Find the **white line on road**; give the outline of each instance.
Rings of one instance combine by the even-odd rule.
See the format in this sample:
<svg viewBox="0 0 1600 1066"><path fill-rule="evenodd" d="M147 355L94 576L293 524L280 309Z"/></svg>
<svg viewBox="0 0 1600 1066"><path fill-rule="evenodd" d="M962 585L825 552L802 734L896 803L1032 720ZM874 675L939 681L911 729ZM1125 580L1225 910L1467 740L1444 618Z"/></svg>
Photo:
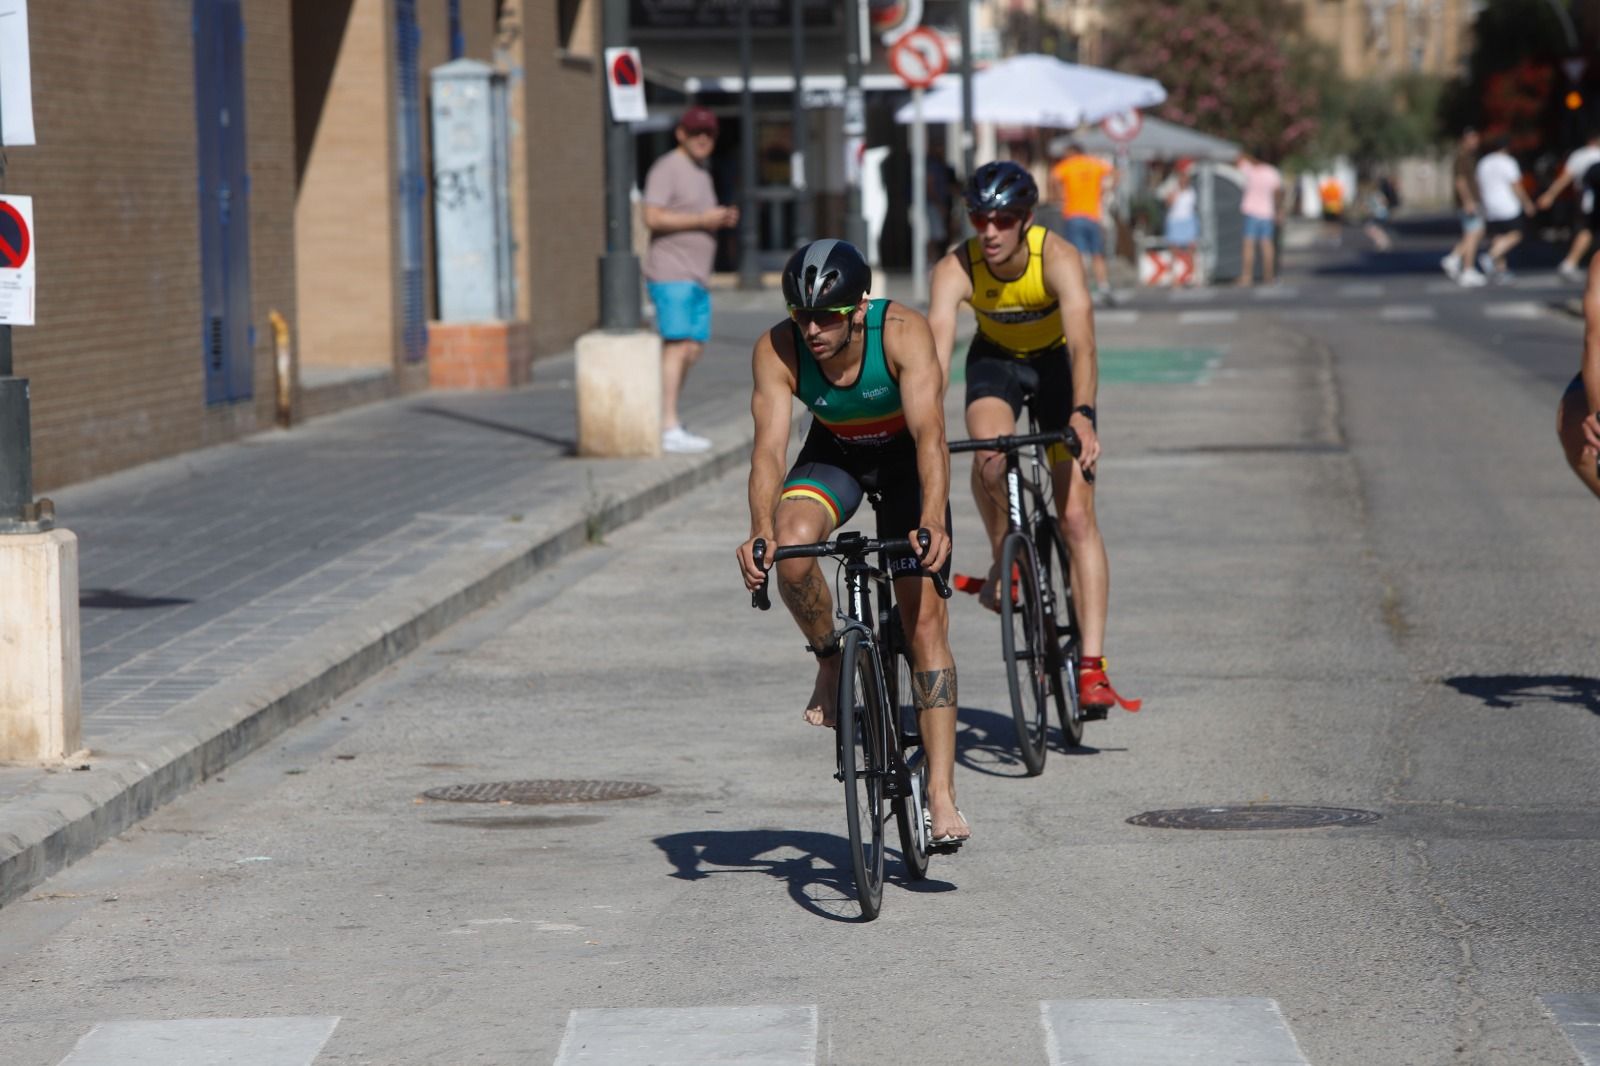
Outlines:
<svg viewBox="0 0 1600 1066"><path fill-rule="evenodd" d="M1488 318L1503 319L1531 319L1541 317L1543 312L1540 303L1533 301L1508 301L1510 302L1488 303L1482 305L1483 312Z"/></svg>
<svg viewBox="0 0 1600 1066"><path fill-rule="evenodd" d="M1253 298L1259 301L1286 300L1297 298L1299 293L1298 288L1291 286L1274 285L1270 286L1256 287L1252 289Z"/></svg>
<svg viewBox="0 0 1600 1066"><path fill-rule="evenodd" d="M717 1063L744 1066L815 1066L818 1022L816 1006L759 1006L637 1009L581 1009L572 1011L554 1066L713 1066Z"/></svg>
<svg viewBox="0 0 1600 1066"><path fill-rule="evenodd" d="M1095 322L1105 324L1124 324L1129 325L1136 324L1140 317L1140 312L1131 310L1103 310L1095 312Z"/></svg>
<svg viewBox="0 0 1600 1066"><path fill-rule="evenodd" d="M1344 316L1333 310L1322 308L1288 308L1279 313L1285 321L1330 321Z"/></svg>
<svg viewBox="0 0 1600 1066"><path fill-rule="evenodd" d="M1181 312L1178 317L1178 321L1182 324L1229 324L1237 322L1239 316L1237 311L1227 310L1194 310Z"/></svg>
<svg viewBox="0 0 1600 1066"><path fill-rule="evenodd" d="M59 1066L205 1066L225 1062L235 1066L310 1066L339 1023L339 1017L285 1017L250 1019L185 1019L161 1021L124 1021L99 1024L83 1037Z"/></svg>
<svg viewBox="0 0 1600 1066"><path fill-rule="evenodd" d="M1424 305L1389 305L1380 309L1379 318L1386 321L1431 321L1437 316L1434 308Z"/></svg>
<svg viewBox="0 0 1600 1066"><path fill-rule="evenodd" d="M1554 994L1538 997L1554 1017L1585 1066L1600 1066L1600 994L1569 995Z"/></svg>
<svg viewBox="0 0 1600 1066"><path fill-rule="evenodd" d="M1218 290L1208 288L1204 289L1175 289L1170 291L1170 300L1175 303L1197 303L1208 302L1215 299L1218 295Z"/></svg>
<svg viewBox="0 0 1600 1066"><path fill-rule="evenodd" d="M1047 1039L1047 1053L1051 1066L1158 1066L1170 1063L1229 1063L1238 1066L1308 1066L1275 1001L1263 998L1204 998L1169 1000L1073 1000L1041 1002L1041 1015Z"/></svg>
<svg viewBox="0 0 1600 1066"><path fill-rule="evenodd" d="M1431 295L1459 294L1468 291L1465 287L1454 281L1435 281L1424 285L1424 293Z"/></svg>
<svg viewBox="0 0 1600 1066"><path fill-rule="evenodd" d="M1385 289L1383 285L1374 283L1353 283L1342 285L1339 291L1340 296L1348 298L1380 298L1384 295Z"/></svg>

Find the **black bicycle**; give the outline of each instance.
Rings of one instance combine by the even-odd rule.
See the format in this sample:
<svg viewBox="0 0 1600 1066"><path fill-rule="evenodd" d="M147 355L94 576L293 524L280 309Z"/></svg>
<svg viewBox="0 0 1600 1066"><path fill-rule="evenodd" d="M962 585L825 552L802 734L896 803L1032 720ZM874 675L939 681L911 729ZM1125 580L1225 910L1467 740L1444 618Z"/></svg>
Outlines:
<svg viewBox="0 0 1600 1066"><path fill-rule="evenodd" d="M836 779L844 784L847 824L854 878L863 920L873 920L880 911L884 871L884 805L887 800L897 821L906 876L913 881L925 879L932 845L926 798L927 768L912 704L909 648L893 598L893 577L888 566L893 558L919 555L927 549L927 532L922 530L916 547L908 539L872 540L857 532L843 532L832 541L778 547L769 557L767 542L758 538L753 546L754 561L764 570L785 559L831 557L839 559L845 582L840 679L836 707ZM752 605L766 611L771 606L765 579L752 595ZM940 574L931 574L939 596L949 598L951 590ZM876 587L878 611L873 613L872 585Z"/></svg>
<svg viewBox="0 0 1600 1066"><path fill-rule="evenodd" d="M1008 529L1001 547L998 598L1001 618L1002 652L1021 754L1029 777L1042 773L1047 750L1047 693L1054 700L1066 748L1081 745L1084 719L1075 683L1081 654L1081 633L1071 594L1069 558L1056 516L1047 450L1050 445L1064 444L1076 459L1082 446L1071 428L1056 431L952 442L950 452L993 451L1005 454ZM1033 423L1032 389L1026 389L1024 398ZM1025 472L1022 456L1029 458Z"/></svg>

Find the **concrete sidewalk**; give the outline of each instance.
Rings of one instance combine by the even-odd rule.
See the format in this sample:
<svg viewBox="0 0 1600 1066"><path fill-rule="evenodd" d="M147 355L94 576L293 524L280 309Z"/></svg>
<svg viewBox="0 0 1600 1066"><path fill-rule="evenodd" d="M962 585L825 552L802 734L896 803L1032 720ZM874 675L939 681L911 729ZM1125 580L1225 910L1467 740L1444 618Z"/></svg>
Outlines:
<svg viewBox="0 0 1600 1066"><path fill-rule="evenodd" d="M770 293L718 293L716 334L690 379L682 407L686 424L716 442L709 454L646 460L577 459L572 355L537 363L533 385L507 393L423 393L194 453L54 492L60 524L80 537L84 738L92 755L68 769L0 767L0 907L189 787L222 769L542 567L748 459L749 350L756 333L781 315L780 296Z"/></svg>

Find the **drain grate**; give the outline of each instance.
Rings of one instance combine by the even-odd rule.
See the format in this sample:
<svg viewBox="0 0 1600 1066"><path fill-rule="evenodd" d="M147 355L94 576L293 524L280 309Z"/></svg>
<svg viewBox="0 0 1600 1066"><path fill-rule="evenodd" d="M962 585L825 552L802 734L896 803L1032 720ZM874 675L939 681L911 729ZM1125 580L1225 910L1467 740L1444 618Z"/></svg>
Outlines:
<svg viewBox="0 0 1600 1066"><path fill-rule="evenodd" d="M427 799L454 802L489 803L508 803L525 805L582 803L639 798L659 793L659 787L638 782L596 780L528 780L518 781L462 784L443 786L425 791L422 795Z"/></svg>
<svg viewBox="0 0 1600 1066"><path fill-rule="evenodd" d="M1148 811L1126 819L1132 825L1155 828L1225 831L1236 830L1275 830L1357 826L1376 822L1381 816L1375 812L1343 808L1270 804L1251 804Z"/></svg>

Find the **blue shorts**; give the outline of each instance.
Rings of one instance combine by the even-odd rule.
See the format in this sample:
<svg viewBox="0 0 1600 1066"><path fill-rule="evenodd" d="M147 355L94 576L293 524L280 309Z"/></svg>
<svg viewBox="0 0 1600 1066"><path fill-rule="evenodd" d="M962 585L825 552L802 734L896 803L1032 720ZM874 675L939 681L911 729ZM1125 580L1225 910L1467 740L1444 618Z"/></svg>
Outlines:
<svg viewBox="0 0 1600 1066"><path fill-rule="evenodd" d="M1104 254L1104 233L1100 223L1087 217L1066 217L1065 222L1065 237L1081 254L1091 256Z"/></svg>
<svg viewBox="0 0 1600 1066"><path fill-rule="evenodd" d="M1246 240L1273 240L1275 233L1275 219L1243 215L1243 235Z"/></svg>
<svg viewBox="0 0 1600 1066"><path fill-rule="evenodd" d="M1458 216L1463 234L1480 232L1484 229L1485 223L1482 215L1473 213L1459 212Z"/></svg>
<svg viewBox="0 0 1600 1066"><path fill-rule="evenodd" d="M1170 245L1182 247L1193 245L1197 242L1198 234L1198 220L1192 217L1183 219L1168 219L1165 224L1164 240Z"/></svg>
<svg viewBox="0 0 1600 1066"><path fill-rule="evenodd" d="M711 303L708 288L694 281L648 282L648 292L656 310L657 330L664 341L691 340L704 343L710 339L711 315Z"/></svg>

